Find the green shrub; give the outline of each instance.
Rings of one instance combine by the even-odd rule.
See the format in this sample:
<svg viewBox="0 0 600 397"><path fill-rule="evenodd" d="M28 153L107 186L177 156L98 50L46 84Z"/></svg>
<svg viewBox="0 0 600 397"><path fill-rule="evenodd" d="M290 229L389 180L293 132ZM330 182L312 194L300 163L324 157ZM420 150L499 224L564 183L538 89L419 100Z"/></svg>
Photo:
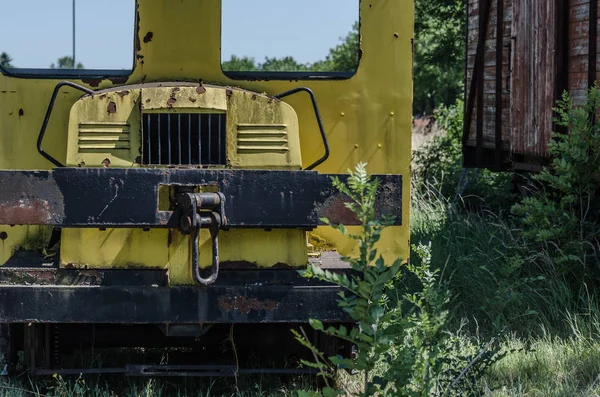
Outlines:
<svg viewBox="0 0 600 397"><path fill-rule="evenodd" d="M452 395L455 391L459 395L474 387L476 379L494 362L503 356L491 349L492 343L482 346L455 337L447 330L449 293L439 279L439 270L430 269L431 245L420 245L413 248L421 259L419 264L408 263L404 266L399 258L389 266L375 248L384 228L393 224L392 217L375 218L374 204L379 181L370 179L363 164L359 164L348 180L348 186L334 178L334 186L351 200L345 205L355 213L363 229L357 234L349 233L343 225L331 225L359 243L359 256L342 258L350 264L354 273L348 274L333 273L322 269L317 265L309 265L304 277L327 281L341 287L339 306L345 310L356 325L349 330L345 326L327 327L318 320L310 320L312 327L331 336L340 338L355 345L358 353L353 359L339 356L327 357L310 344L304 335L296 334L296 338L313 352L316 361L304 364L318 369L325 378L331 376L333 367L360 371L363 377L362 389L365 396L381 393L392 396L417 396ZM336 391L330 387L323 389L323 396L336 395ZM402 283L407 278L412 278L412 282Z"/></svg>
<svg viewBox="0 0 600 397"><path fill-rule="evenodd" d="M522 227L522 233L528 243L529 253L526 263L533 263L537 267L534 271L541 270L555 279L565 278L576 292L585 282L595 286L600 279L600 206L598 202L598 190L600 171L600 128L596 120L600 102L600 91L596 84L588 93L585 104L579 107L574 106L569 94L565 93L555 109L557 116L554 122L565 130L553 133L549 148L552 158L550 166L531 178L536 182L532 195L513 207L513 212L519 217Z"/></svg>

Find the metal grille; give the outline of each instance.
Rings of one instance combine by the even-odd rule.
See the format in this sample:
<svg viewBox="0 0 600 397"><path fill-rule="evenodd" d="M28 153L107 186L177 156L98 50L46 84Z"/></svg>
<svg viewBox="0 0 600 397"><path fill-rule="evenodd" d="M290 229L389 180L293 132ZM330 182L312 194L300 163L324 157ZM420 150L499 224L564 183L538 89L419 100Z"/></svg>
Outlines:
<svg viewBox="0 0 600 397"><path fill-rule="evenodd" d="M158 114L144 113L143 118L143 163L149 165L224 165L226 156L225 152L226 118L225 114Z"/></svg>

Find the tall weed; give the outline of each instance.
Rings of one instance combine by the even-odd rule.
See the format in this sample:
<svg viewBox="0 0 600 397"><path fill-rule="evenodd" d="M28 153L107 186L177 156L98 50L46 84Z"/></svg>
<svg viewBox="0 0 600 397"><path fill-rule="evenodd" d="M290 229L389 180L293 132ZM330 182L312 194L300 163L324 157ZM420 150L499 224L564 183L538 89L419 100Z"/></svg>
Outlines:
<svg viewBox="0 0 600 397"><path fill-rule="evenodd" d="M342 274L326 271L315 265L310 265L304 276L323 280L341 287L339 306L347 312L356 326L349 329L344 326L326 326L320 321L311 319L311 326L317 330L352 343L357 347L358 354L351 358L337 356L327 357L310 344L305 336L296 333L297 339L314 353L315 361L304 363L318 369L325 378L331 375L333 367L360 371L363 377L361 394L367 396L380 393L392 396L436 396L459 395L472 390L478 377L493 363L504 356L492 349L493 341L480 346L470 341L466 350L464 340L453 336L448 327L448 310L449 294L444 284L440 282L440 269L430 269L431 246L421 244L413 248L421 260L418 264L410 262L403 266L400 258L390 265L385 263L376 246L385 227L394 224L391 217L375 218L374 203L379 181L370 179L363 164L359 164L354 172L350 172L347 185L334 178L334 186L351 200L345 205L355 213L363 229L357 234L351 233L342 225L331 225L342 233L357 241L359 248L359 256L342 258L350 264L354 273ZM335 395L339 392L329 387L323 390L323 396ZM411 282L402 282L410 278Z"/></svg>

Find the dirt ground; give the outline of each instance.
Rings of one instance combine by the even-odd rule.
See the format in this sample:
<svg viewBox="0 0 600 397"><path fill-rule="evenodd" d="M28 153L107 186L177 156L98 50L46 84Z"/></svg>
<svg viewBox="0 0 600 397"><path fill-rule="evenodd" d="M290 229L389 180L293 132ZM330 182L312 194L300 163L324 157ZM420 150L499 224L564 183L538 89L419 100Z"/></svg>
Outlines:
<svg viewBox="0 0 600 397"><path fill-rule="evenodd" d="M434 137L442 135L444 132L443 130L439 129L431 116L421 118L417 119L413 119L412 138L412 151L417 150Z"/></svg>

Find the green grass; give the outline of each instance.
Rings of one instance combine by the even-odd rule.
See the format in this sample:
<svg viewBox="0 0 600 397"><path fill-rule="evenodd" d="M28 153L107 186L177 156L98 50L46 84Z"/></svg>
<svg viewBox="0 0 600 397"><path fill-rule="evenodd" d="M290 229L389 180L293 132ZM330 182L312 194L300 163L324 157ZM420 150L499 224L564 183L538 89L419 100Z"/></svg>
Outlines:
<svg viewBox="0 0 600 397"><path fill-rule="evenodd" d="M508 347L522 350L510 355L494 366L482 380L482 384L485 395L494 396L596 396L600 394L600 340L591 340L579 337L561 338L548 335L544 337L524 339L513 336L505 342Z"/></svg>
<svg viewBox="0 0 600 397"><path fill-rule="evenodd" d="M456 321L468 321L466 338L488 336L503 330L503 347L513 352L492 367L481 381L481 396L600 396L600 310L594 293L583 285L578 293L573 293L566 283L555 275L543 252L528 252L524 250L519 231L506 213L478 212L457 210L447 200L436 195L434 188L415 189L412 205L412 242L432 241L432 266L443 269L444 279L453 296L451 311Z"/></svg>
<svg viewBox="0 0 600 397"><path fill-rule="evenodd" d="M62 397L90 396L99 397L123 396L127 397L148 396L181 396L206 397L213 396L252 397L289 396L296 395L295 390L310 390L314 388L312 380L306 377L288 378L284 379L274 376L262 376L244 377L236 378L208 379L192 378L188 379L176 378L140 378L88 376L84 377L72 377L38 378L34 380L19 379L14 381L0 380L0 397L23 397L43 396Z"/></svg>
<svg viewBox="0 0 600 397"><path fill-rule="evenodd" d="M470 341L487 340L500 332L503 348L512 352L488 371L480 381L481 396L600 396L600 308L594 292L583 287L575 294L553 273L551 264L544 262L544 252L529 253L524 250L520 235L507 213L493 212L483 209L465 211L441 197L429 186L414 190L412 202L411 235L413 243L432 242L432 266L441 269L442 279L452 294L450 309L453 320L449 331L460 334L465 346L474 346ZM112 377L87 377L80 379L45 378L32 381L21 378L11 382L0 380L0 396L222 396L293 396L296 390L314 390L314 379L299 377L256 376L224 379L159 379ZM339 383L349 394L359 392L360 377L341 373Z"/></svg>

